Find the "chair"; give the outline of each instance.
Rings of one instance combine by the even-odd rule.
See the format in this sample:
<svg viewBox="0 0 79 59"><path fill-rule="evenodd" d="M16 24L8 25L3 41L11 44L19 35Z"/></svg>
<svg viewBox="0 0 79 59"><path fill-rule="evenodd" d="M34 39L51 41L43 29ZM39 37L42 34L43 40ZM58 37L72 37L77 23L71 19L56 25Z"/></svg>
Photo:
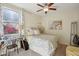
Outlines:
<svg viewBox="0 0 79 59"><path fill-rule="evenodd" d="M17 52L18 53L19 53L18 46L17 42L18 44L17 39L12 39L10 42L12 43L6 46L6 54L9 55L9 51L10 49L14 49L14 52L16 48Z"/></svg>

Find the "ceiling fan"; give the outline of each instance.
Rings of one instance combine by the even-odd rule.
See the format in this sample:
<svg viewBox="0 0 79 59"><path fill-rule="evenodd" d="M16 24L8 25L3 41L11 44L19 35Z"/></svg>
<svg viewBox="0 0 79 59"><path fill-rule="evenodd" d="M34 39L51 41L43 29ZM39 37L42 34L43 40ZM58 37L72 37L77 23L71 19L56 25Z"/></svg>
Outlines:
<svg viewBox="0 0 79 59"><path fill-rule="evenodd" d="M36 4L41 7L42 7L42 9L35 11L38 12L39 12L43 10L45 13L46 15L48 11L51 10L56 10L56 8L52 7L51 6L55 3L44 3L43 5L40 4Z"/></svg>

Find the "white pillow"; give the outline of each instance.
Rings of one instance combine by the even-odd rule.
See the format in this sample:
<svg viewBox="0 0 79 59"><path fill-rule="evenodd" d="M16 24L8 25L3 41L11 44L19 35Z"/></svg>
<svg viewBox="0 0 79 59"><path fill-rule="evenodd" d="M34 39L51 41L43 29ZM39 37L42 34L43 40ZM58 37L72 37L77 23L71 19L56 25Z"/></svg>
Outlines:
<svg viewBox="0 0 79 59"><path fill-rule="evenodd" d="M31 28L26 30L27 32L26 31L27 35L36 35L40 34L40 33L39 29L35 28L35 29L34 29Z"/></svg>
<svg viewBox="0 0 79 59"><path fill-rule="evenodd" d="M39 29L34 29L33 31L34 33L32 34L36 35L39 35L40 33Z"/></svg>
<svg viewBox="0 0 79 59"><path fill-rule="evenodd" d="M33 31L31 29L27 29L26 32L27 35L33 35Z"/></svg>

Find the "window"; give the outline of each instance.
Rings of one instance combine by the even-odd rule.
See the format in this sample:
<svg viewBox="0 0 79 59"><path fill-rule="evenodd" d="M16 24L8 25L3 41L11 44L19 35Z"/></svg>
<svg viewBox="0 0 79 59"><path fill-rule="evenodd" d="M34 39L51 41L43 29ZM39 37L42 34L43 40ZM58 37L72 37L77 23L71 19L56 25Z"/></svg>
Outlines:
<svg viewBox="0 0 79 59"><path fill-rule="evenodd" d="M2 24L3 30L4 35L9 34L18 34L20 29L19 24L20 18L20 14L17 12L9 8L4 8L4 6L1 10L2 16L2 22L3 26Z"/></svg>

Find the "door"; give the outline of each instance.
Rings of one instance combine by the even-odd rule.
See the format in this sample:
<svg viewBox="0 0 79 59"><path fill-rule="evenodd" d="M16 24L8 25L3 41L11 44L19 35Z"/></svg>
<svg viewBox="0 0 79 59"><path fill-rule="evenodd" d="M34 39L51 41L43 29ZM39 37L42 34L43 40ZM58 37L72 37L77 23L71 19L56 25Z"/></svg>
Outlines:
<svg viewBox="0 0 79 59"><path fill-rule="evenodd" d="M72 22L71 25L71 29L70 40L70 45L74 45L73 42L73 38L76 33L77 35L77 22Z"/></svg>

